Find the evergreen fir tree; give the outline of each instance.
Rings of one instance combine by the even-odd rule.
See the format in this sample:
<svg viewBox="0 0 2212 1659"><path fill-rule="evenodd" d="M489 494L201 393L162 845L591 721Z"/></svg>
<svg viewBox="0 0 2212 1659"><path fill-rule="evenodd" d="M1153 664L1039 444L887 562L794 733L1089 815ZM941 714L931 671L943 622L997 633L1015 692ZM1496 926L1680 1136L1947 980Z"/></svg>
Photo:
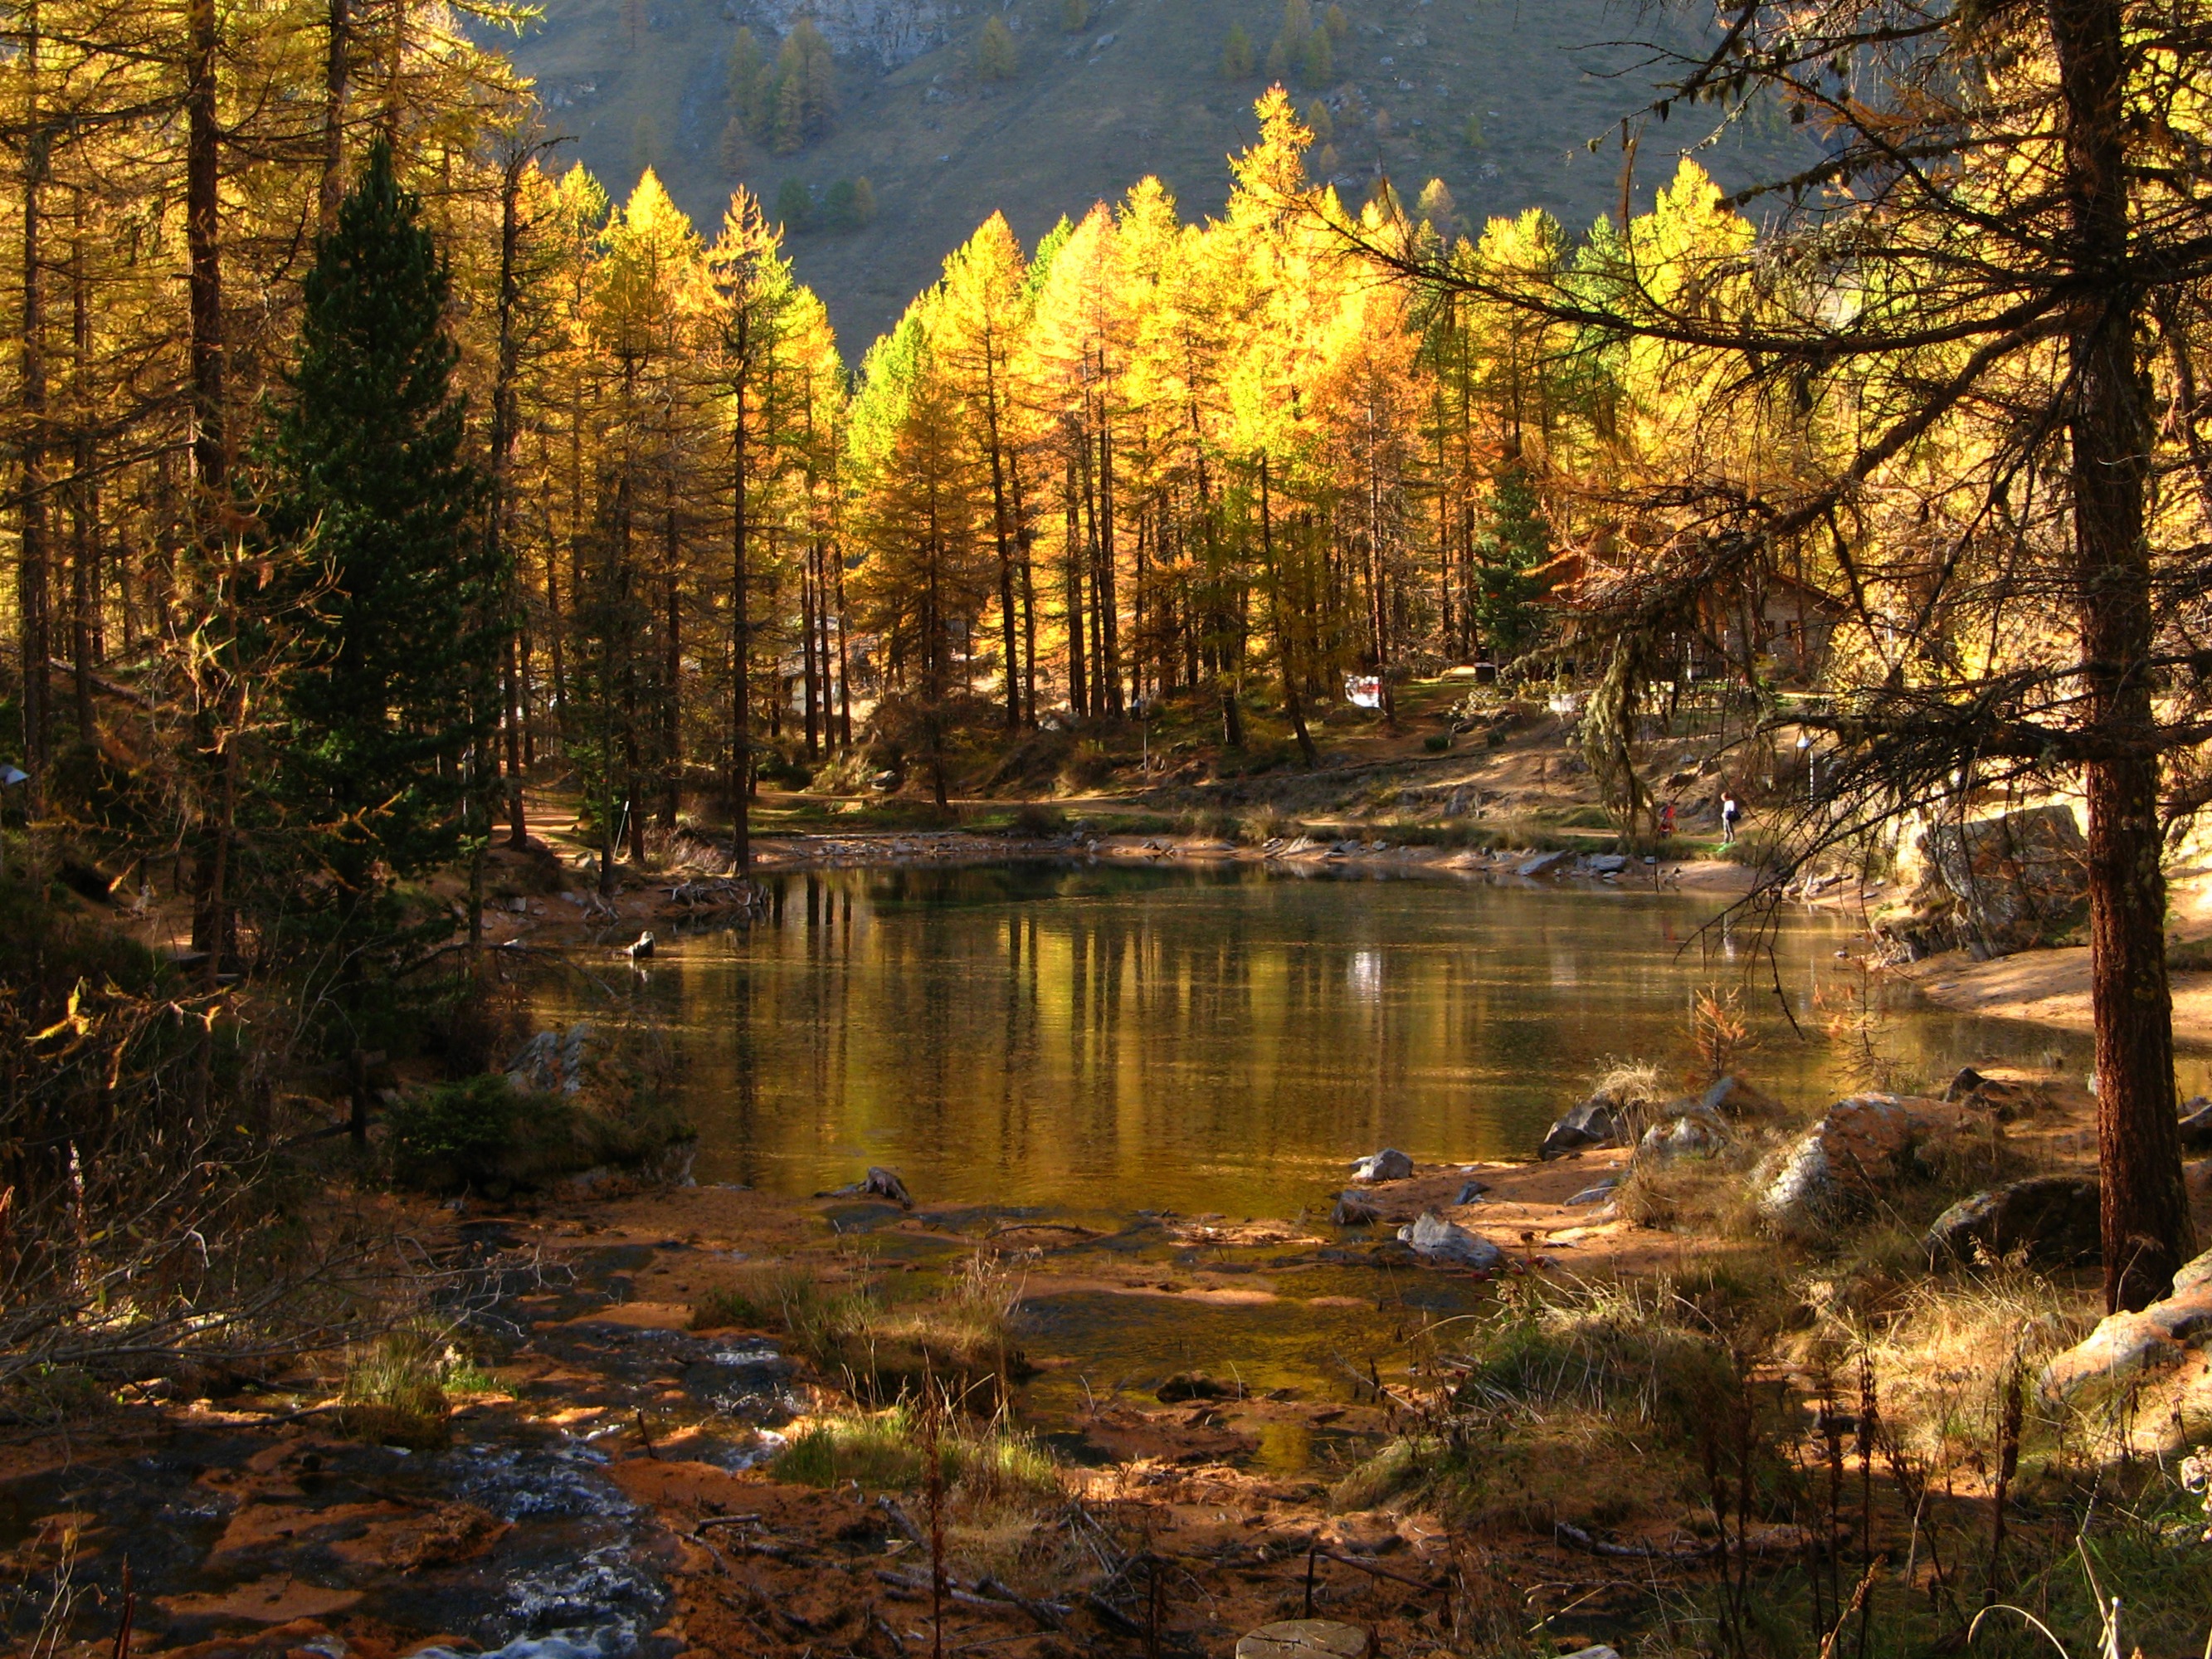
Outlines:
<svg viewBox="0 0 2212 1659"><path fill-rule="evenodd" d="M1255 52L1249 34L1241 21L1232 25L1226 41L1221 64L1223 78L1233 80L1244 78L1251 75L1255 66Z"/></svg>
<svg viewBox="0 0 2212 1659"><path fill-rule="evenodd" d="M1015 74L1018 62L1016 44L1004 20L994 16L986 21L978 40L975 64L978 79L987 83L1010 80Z"/></svg>
<svg viewBox="0 0 2212 1659"><path fill-rule="evenodd" d="M727 91L735 117L752 137L765 137L774 110L769 88L769 66L750 28L740 27L733 42L727 63Z"/></svg>
<svg viewBox="0 0 2212 1659"><path fill-rule="evenodd" d="M280 792L299 821L329 831L327 860L341 900L371 894L386 873L404 877L452 858L461 839L465 759L493 719L492 677L507 635L497 582L474 524L483 491L463 453L465 400L451 386L459 352L446 330L450 275L414 196L398 185L387 146L373 145L305 282L300 353L264 457L271 498L262 521L281 547L301 550L288 579L314 597L301 636L301 667L287 683Z"/></svg>
<svg viewBox="0 0 2212 1659"><path fill-rule="evenodd" d="M815 205L811 190L804 181L792 177L782 181L776 196L775 217L787 234L799 234L811 228L814 217Z"/></svg>
<svg viewBox="0 0 2212 1659"><path fill-rule="evenodd" d="M789 155L828 135L836 119L834 64L828 44L811 19L800 16L781 47L773 73L773 92L769 102L772 112L773 146L778 155Z"/></svg>
<svg viewBox="0 0 2212 1659"><path fill-rule="evenodd" d="M1551 530L1525 469L1515 464L1502 472L1492 490L1487 510L1488 527L1478 544L1474 614L1492 657L1501 666L1517 659L1538 641L1544 622L1540 604L1549 587L1540 568L1551 556Z"/></svg>
<svg viewBox="0 0 2212 1659"><path fill-rule="evenodd" d="M1334 79L1334 55L1329 36L1325 30L1314 30L1306 36L1299 57L1299 65L1302 77L1310 88L1323 88Z"/></svg>
<svg viewBox="0 0 2212 1659"><path fill-rule="evenodd" d="M1456 234L1461 226L1455 199L1442 178L1432 178L1422 190L1417 202L1415 218L1433 226L1439 234L1448 237Z"/></svg>

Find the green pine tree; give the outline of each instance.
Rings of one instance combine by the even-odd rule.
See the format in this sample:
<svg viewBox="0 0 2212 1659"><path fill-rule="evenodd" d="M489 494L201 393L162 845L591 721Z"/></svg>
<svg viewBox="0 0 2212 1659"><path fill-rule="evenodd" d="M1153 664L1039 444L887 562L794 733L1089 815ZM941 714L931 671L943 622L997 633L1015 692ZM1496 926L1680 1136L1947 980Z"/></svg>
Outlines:
<svg viewBox="0 0 2212 1659"><path fill-rule="evenodd" d="M769 99L773 147L778 155L790 155L827 136L834 126L836 110L834 63L827 42L811 19L801 15L782 42L772 75L772 90Z"/></svg>
<svg viewBox="0 0 2212 1659"><path fill-rule="evenodd" d="M1300 73L1306 85L1316 88L1327 86L1335 79L1333 48L1328 33L1324 30L1314 30L1306 36L1299 57Z"/></svg>
<svg viewBox="0 0 2212 1659"><path fill-rule="evenodd" d="M782 181L776 196L775 216L787 234L796 234L811 228L815 215L815 204L811 190L804 181L795 178L788 178Z"/></svg>
<svg viewBox="0 0 2212 1659"><path fill-rule="evenodd" d="M1224 79L1235 80L1245 78L1253 73L1255 61L1254 46L1250 37L1242 22L1233 23L1227 38L1221 63L1221 71Z"/></svg>
<svg viewBox="0 0 2212 1659"><path fill-rule="evenodd" d="M735 118L741 122L746 133L757 138L767 136L773 112L769 64L749 27L738 29L727 61L727 90Z"/></svg>
<svg viewBox="0 0 2212 1659"><path fill-rule="evenodd" d="M1475 615L1493 661L1502 666L1518 659L1539 641L1545 621L1541 603L1550 586L1541 570L1551 556L1551 531L1526 470L1516 464L1510 465L1498 477L1487 505L1488 529L1477 544Z"/></svg>
<svg viewBox="0 0 2212 1659"><path fill-rule="evenodd" d="M1012 79L1018 62L1016 45L1012 33L1003 20L995 16L987 20L978 37L975 66L978 80L988 83Z"/></svg>
<svg viewBox="0 0 2212 1659"><path fill-rule="evenodd" d="M305 281L300 356L263 458L270 498L262 521L279 548L301 551L288 579L315 595L300 640L301 666L287 684L280 793L299 823L326 828L337 897L367 896L387 877L417 873L452 858L459 846L465 756L486 734L494 702L489 689L507 626L475 520L483 495L481 479L463 455L465 400L451 385L459 354L445 327L450 276L414 195L399 186L386 145L374 145Z"/></svg>

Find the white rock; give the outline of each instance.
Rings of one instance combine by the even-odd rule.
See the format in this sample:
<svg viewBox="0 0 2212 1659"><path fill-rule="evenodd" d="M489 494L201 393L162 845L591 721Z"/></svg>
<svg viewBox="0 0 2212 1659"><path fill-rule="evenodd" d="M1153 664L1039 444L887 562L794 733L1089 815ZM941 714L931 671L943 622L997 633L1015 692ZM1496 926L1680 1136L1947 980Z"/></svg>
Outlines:
<svg viewBox="0 0 2212 1659"><path fill-rule="evenodd" d="M1386 1147L1356 1162L1353 1166L1352 1180L1364 1183L1407 1179L1413 1176L1414 1165L1409 1156L1396 1149Z"/></svg>
<svg viewBox="0 0 2212 1659"><path fill-rule="evenodd" d="M1423 1259L1484 1270L1495 1269L1505 1261L1504 1251L1490 1241L1440 1217L1435 1212L1425 1212L1414 1222L1400 1229L1398 1237Z"/></svg>

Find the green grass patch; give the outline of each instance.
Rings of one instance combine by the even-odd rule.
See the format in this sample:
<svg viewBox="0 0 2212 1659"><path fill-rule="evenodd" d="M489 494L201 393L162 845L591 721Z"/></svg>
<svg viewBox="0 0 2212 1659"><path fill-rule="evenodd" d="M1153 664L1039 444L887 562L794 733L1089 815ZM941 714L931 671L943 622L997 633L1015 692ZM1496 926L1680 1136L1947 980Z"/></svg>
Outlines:
<svg viewBox="0 0 2212 1659"><path fill-rule="evenodd" d="M771 1467L777 1479L829 1489L855 1480L865 1490L913 1490L924 1485L927 1472L927 1431L919 1408L907 1401L880 1411L838 1415L811 1422L797 1434ZM935 1439L943 1481L964 1499L1050 1498L1060 1492L1058 1475L1050 1456L1031 1438L996 1421L977 1424L953 1414L940 1414Z"/></svg>

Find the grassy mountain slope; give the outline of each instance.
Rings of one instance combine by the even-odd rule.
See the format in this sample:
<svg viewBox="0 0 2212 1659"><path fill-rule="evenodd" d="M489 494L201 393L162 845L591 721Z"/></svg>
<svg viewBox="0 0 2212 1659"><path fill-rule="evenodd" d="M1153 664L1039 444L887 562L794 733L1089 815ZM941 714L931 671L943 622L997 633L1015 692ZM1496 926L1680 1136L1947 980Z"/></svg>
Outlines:
<svg viewBox="0 0 2212 1659"><path fill-rule="evenodd" d="M547 97L552 126L619 197L648 161L709 234L733 185L742 180L772 204L787 178L823 191L835 180L865 176L873 185L878 216L864 230L801 234L791 245L800 275L823 295L852 357L935 275L944 255L999 208L1025 241L1152 173L1168 182L1191 217L1218 210L1228 188L1224 156L1249 141L1261 75L1225 81L1219 64L1232 23L1243 21L1263 61L1281 23L1280 0L1096 0L1080 32L1064 29L1062 0L1012 0L981 9L947 4L934 47L890 69L865 50L841 51L837 130L797 155L776 156L755 143L727 154L726 55L742 22L773 52L787 0L550 0L544 21L511 50ZM1577 231L1619 202L1618 147L1587 154L1586 140L1611 137L1643 88L1633 49L1601 45L1668 27L1649 12L1593 0L1341 0L1350 27L1325 88L1293 85L1302 107L1318 94L1331 101L1339 179L1359 194L1380 166L1409 197L1431 175L1444 179L1468 223L1540 204ZM1773 122L1741 124L1698 155L1725 184L1762 173L1794 152L1794 141ZM1638 162L1639 206L1713 124L1698 110L1648 137ZM994 11L1013 28L1020 61L1011 82L980 85L974 72L976 33Z"/></svg>

